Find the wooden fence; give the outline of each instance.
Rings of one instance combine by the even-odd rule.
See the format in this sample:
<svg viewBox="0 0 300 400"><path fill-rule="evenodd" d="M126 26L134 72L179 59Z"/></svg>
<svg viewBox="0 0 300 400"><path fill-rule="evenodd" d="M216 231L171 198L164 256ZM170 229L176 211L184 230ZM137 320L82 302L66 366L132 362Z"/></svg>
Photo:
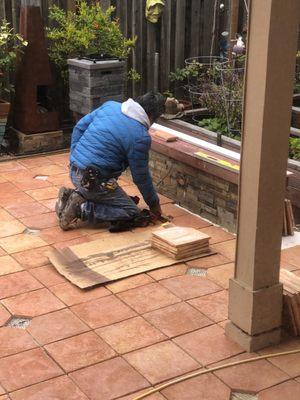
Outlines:
<svg viewBox="0 0 300 400"><path fill-rule="evenodd" d="M163 92L170 88L169 73L179 67L183 67L185 59L189 57L204 56L210 55L212 48L213 54L218 54L218 45L221 32L229 29L230 6L231 0L166 0L166 4L161 18L157 24L149 23L145 17L145 10L146 0L99 0L104 8L110 5L115 7L115 17L119 18L122 31L126 37L137 36L136 46L128 60L128 68L135 68L140 74L142 78L140 82L128 84L128 94L134 96L153 88L155 79L155 70L154 66L155 52L159 54L158 75L158 89ZM0 17L5 18L12 23L14 27L18 30L20 8L21 4L29 4L40 5L43 18L46 26L48 22L49 7L55 4L65 9L74 9L75 0L0 0ZM244 0L240 0L239 30L243 25L245 16ZM219 6L224 3L224 8Z"/></svg>

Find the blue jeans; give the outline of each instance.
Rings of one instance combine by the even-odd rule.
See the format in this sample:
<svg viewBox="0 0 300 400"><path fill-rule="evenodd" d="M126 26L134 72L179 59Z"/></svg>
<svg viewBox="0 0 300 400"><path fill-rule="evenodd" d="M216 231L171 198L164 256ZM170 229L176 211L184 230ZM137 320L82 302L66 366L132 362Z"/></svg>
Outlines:
<svg viewBox="0 0 300 400"><path fill-rule="evenodd" d="M136 204L134 202L118 184L114 190L99 186L95 191L88 190L81 185L82 173L80 170L76 170L71 169L70 177L75 187L77 192L81 194L86 200L86 202L82 204L81 209L82 213L81 218L84 221L88 221L91 223L95 223L105 221L129 220L139 215L140 211Z"/></svg>

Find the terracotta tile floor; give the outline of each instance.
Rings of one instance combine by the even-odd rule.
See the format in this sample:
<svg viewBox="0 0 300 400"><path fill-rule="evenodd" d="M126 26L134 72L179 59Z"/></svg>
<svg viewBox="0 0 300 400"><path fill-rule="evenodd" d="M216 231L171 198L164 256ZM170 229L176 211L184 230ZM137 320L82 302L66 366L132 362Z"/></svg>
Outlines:
<svg viewBox="0 0 300 400"><path fill-rule="evenodd" d="M41 157L31 157L0 164L0 400L130 400L158 383L183 375L205 366L251 356L224 336L224 328L227 320L228 278L232 276L236 242L234 236L176 206L166 196L161 196L164 213L174 216L174 224L193 226L211 235L211 244L217 254L132 277L90 290L82 291L68 282L49 264L48 253L54 249L61 249L77 243L86 243L110 234L102 227L85 227L69 232L60 231L53 208L60 185L71 185L67 172L68 153ZM147 398L151 400L230 400L231 390L260 394L257 400L295 400L300 398L300 355L274 358L205 375L173 386ZM282 266L300 275L300 245L283 251ZM12 316L29 317L30 323L25 330L6 326ZM289 339L279 346L264 350L262 354L299 347L300 339ZM132 196L138 192L126 176L119 181ZM187 268L200 268L208 270L205 277L186 275ZM25 228L37 229L34 235L26 233ZM45 175L45 180L34 179L38 175ZM147 230L140 229L141 238Z"/></svg>

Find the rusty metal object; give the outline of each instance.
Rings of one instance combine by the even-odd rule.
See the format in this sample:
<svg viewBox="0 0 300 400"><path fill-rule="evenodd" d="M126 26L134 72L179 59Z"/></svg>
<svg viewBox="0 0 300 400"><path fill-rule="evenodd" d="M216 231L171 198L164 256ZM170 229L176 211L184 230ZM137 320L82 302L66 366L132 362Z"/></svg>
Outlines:
<svg viewBox="0 0 300 400"><path fill-rule="evenodd" d="M38 133L58 130L59 126L59 120L58 113L52 110L47 94L47 89L55 83L51 72L48 54L45 43L44 30L40 9L40 7L32 6L24 6L21 8L20 23L20 34L28 41L28 45L19 61L16 76L16 84L15 97L13 107L13 124L15 128L24 133Z"/></svg>

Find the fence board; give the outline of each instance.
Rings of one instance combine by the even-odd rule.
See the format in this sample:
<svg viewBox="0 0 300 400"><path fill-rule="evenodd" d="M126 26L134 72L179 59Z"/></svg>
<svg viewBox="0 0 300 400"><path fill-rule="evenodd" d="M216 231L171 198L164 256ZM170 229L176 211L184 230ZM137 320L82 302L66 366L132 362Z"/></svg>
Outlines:
<svg viewBox="0 0 300 400"><path fill-rule="evenodd" d="M164 11L162 17L161 41L160 64L160 75L161 79L160 83L160 87L163 92L169 89L169 74L171 70L171 22L172 8L172 4L171 0L167 0Z"/></svg>
<svg viewBox="0 0 300 400"><path fill-rule="evenodd" d="M186 6L187 8L186 0L177 0L176 5L176 23L175 46L175 66L174 64L175 69L183 67L185 56L185 39L186 17Z"/></svg>

